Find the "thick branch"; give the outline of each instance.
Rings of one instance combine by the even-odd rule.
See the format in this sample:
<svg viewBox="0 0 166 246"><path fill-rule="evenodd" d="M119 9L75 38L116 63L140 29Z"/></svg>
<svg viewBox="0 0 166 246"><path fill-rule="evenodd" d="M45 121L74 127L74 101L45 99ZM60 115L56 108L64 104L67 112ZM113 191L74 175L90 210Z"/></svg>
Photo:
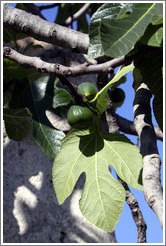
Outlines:
<svg viewBox="0 0 166 246"><path fill-rule="evenodd" d="M18 32L21 32L33 37L38 40L43 41L62 47L69 48L76 52L85 53L87 53L88 48L89 44L89 36L80 32L76 31L60 25L46 21L41 18L38 16L30 14L25 11L15 8L12 7L5 3L4 5L3 12L3 22L5 27L10 28Z"/></svg>
<svg viewBox="0 0 166 246"><path fill-rule="evenodd" d="M146 84L142 83L140 87L137 89L134 102L134 120L135 128L140 139L141 147L140 145L140 150L143 157L143 177L144 195L146 200L149 205L157 215L162 228L163 226L163 193L160 178L160 172L161 160L157 148L156 137L152 123L151 116L151 111L150 104L151 94Z"/></svg>
<svg viewBox="0 0 166 246"><path fill-rule="evenodd" d="M80 8L71 18L71 16L66 19L63 24L66 26L72 25L71 24L74 20L78 20L87 10L90 6L91 4L92 3L87 3L85 4L84 4L82 8Z"/></svg>

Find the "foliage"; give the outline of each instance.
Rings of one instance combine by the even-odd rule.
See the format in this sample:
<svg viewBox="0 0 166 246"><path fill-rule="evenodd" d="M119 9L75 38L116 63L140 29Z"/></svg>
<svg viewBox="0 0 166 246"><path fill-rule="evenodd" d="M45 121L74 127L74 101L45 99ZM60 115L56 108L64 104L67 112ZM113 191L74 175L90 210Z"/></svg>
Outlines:
<svg viewBox="0 0 166 246"><path fill-rule="evenodd" d="M138 189L142 189L140 178L140 172L142 168L142 159L138 147L132 145L129 139L123 135L119 134L111 134L93 130L92 132L86 131L72 131L64 139L61 151L55 159L53 167L53 178L54 188L56 192L59 203L62 204L71 193L77 180L83 171L86 173L86 181L80 203L80 208L84 216L98 227L107 231L112 231L115 227L122 211L125 200L125 190L110 174L109 165L112 165L115 169L118 175L134 188Z"/></svg>
<svg viewBox="0 0 166 246"><path fill-rule="evenodd" d="M64 118L74 105L79 103L75 97L64 88L59 87L57 83L58 79L52 76L41 76L35 69L25 69L9 59L4 59L4 120L7 134L12 139L16 141L22 140L28 133L30 126L29 118L31 119L33 127L33 137L45 154L54 160L53 168L52 172L54 188L60 205L69 197L81 173L86 172L86 180L80 202L80 208L84 216L92 223L104 230L109 231L113 231L120 217L125 201L125 191L123 187L110 173L109 166L113 166L118 176L130 186L139 190L143 190L141 177L142 169L142 158L139 152L139 148L133 144L127 137L120 133L112 134L101 131L102 115L105 111L109 100L108 91L111 88L115 88L124 82L124 76L133 70L134 84L135 91L143 80L154 95L153 108L156 119L161 129L163 120L162 111L163 104L162 53L162 35L163 31L162 22L162 3L106 3L104 4L92 4L91 8L77 21L78 30L89 34L90 40L90 44L88 52L89 57L97 59L107 55L110 59L125 56L129 58L146 47L149 53L135 58L134 63L128 64L124 64L103 88L99 91L96 90L93 97L88 97L87 91L80 89L80 92L86 96L86 100L79 101L80 106L86 107L88 111L93 112L93 125L91 120L84 130L72 129L68 134L55 128L50 122L46 115L46 110L50 110L55 114ZM63 24L71 11L74 13L84 4L80 3L62 3L59 8L56 23ZM6 28L4 28L4 41L9 42L14 42L16 48L20 53L24 53L31 48L38 48L31 43L22 51L16 41L26 36ZM87 12L91 18L89 28L86 16ZM24 4L17 5L18 8L24 9ZM84 117L87 112L81 112Z"/></svg>

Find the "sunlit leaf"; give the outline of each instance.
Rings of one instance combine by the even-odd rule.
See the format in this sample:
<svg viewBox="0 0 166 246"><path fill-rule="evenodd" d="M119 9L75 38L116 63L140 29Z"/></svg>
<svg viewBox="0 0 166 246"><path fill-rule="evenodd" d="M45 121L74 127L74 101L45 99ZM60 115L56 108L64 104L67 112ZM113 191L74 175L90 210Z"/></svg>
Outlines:
<svg viewBox="0 0 166 246"><path fill-rule="evenodd" d="M100 56L106 55L115 58L125 55L131 51L136 43L139 39L144 33L147 27L150 23L154 24L158 20L162 18L163 12L163 3L133 3L135 4L127 5L131 10L130 14L124 18L119 18L123 16L124 5L117 7L117 3L115 8L116 12L114 14L114 7L110 3L110 7L108 4L103 5L93 16L90 25L90 30L89 32L90 38L89 57L96 58ZM105 10L106 12L105 16L103 13ZM125 14L126 8L124 12ZM102 12L101 10L103 8Z"/></svg>
<svg viewBox="0 0 166 246"><path fill-rule="evenodd" d="M124 205L125 197L125 191L121 184L113 178L109 170L109 165L113 166L120 177L131 186L134 188L142 190L141 180L142 158L139 152L139 148L131 143L129 139L123 135L119 134L113 134L98 132L89 133L88 131L76 132L73 131L67 135L63 141L63 144L61 150L54 161L52 172L54 188L56 192L59 203L62 204L72 192L79 176L84 172L86 173L86 181L80 202L80 208L83 215L92 223L104 230L109 231L113 231L120 217Z"/></svg>
<svg viewBox="0 0 166 246"><path fill-rule="evenodd" d="M154 19L162 17L163 12L162 9L162 4L160 3L134 3L133 6L132 13L126 18L118 20L114 19L103 19L101 22L100 31L102 48L104 52L104 54L114 58L122 56L126 54L133 48L137 41L144 32L149 24L150 23L154 21Z"/></svg>

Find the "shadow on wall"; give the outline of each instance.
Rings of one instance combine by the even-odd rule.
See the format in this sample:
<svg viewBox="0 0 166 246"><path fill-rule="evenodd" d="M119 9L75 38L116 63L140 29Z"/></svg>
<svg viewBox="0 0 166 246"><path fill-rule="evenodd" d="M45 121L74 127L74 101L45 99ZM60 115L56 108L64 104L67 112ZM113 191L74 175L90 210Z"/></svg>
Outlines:
<svg viewBox="0 0 166 246"><path fill-rule="evenodd" d="M60 206L57 201L52 182L52 161L46 156L42 152L36 143L32 139L31 133L22 141L18 142L10 141L4 132L4 149L3 158L4 162L3 177L3 243L112 243L116 242L114 233L108 233L97 228L88 222L81 214L78 203L80 198L85 179L85 175L82 175L77 183L73 193L65 202L64 204Z"/></svg>

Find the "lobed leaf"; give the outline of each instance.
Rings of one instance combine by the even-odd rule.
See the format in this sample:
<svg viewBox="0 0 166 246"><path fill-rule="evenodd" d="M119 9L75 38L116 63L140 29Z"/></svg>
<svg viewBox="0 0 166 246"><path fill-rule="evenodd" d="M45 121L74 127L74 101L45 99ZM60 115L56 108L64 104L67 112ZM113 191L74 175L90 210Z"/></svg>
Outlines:
<svg viewBox="0 0 166 246"><path fill-rule="evenodd" d="M127 17L123 19L103 19L101 23L100 30L102 48L104 52L104 54L114 58L123 56L124 55L128 53L134 46L138 40L144 33L147 27L151 22L153 23L157 18L161 18L162 16L162 4L160 3L134 3L133 6L132 13Z"/></svg>
<svg viewBox="0 0 166 246"><path fill-rule="evenodd" d="M115 3L115 14L113 13L114 9L113 4L106 4L101 7L92 18L89 31L90 41L89 54L92 58L96 58L105 55L115 58L120 57L129 53L133 48L137 42L144 33L147 27L150 23L154 24L161 20L163 13L163 3L135 3L133 4L128 4L119 6ZM102 7L107 13L102 15ZM126 10L131 10L131 13L126 14Z"/></svg>
<svg viewBox="0 0 166 246"><path fill-rule="evenodd" d="M123 179L131 186L138 189L142 189L140 177L142 166L142 158L137 147L130 142L126 137L120 134L113 134L98 132L94 132L90 133L88 131L73 131L66 135L63 141L63 144L61 150L54 160L52 172L52 176L54 187L59 203L62 204L66 199L71 194L79 176L84 172L86 173L86 181L80 202L80 208L83 215L92 223L104 230L109 231L113 231L120 217L125 201L125 191L122 185L116 180L112 176L109 170L109 164L113 165L119 176Z"/></svg>

